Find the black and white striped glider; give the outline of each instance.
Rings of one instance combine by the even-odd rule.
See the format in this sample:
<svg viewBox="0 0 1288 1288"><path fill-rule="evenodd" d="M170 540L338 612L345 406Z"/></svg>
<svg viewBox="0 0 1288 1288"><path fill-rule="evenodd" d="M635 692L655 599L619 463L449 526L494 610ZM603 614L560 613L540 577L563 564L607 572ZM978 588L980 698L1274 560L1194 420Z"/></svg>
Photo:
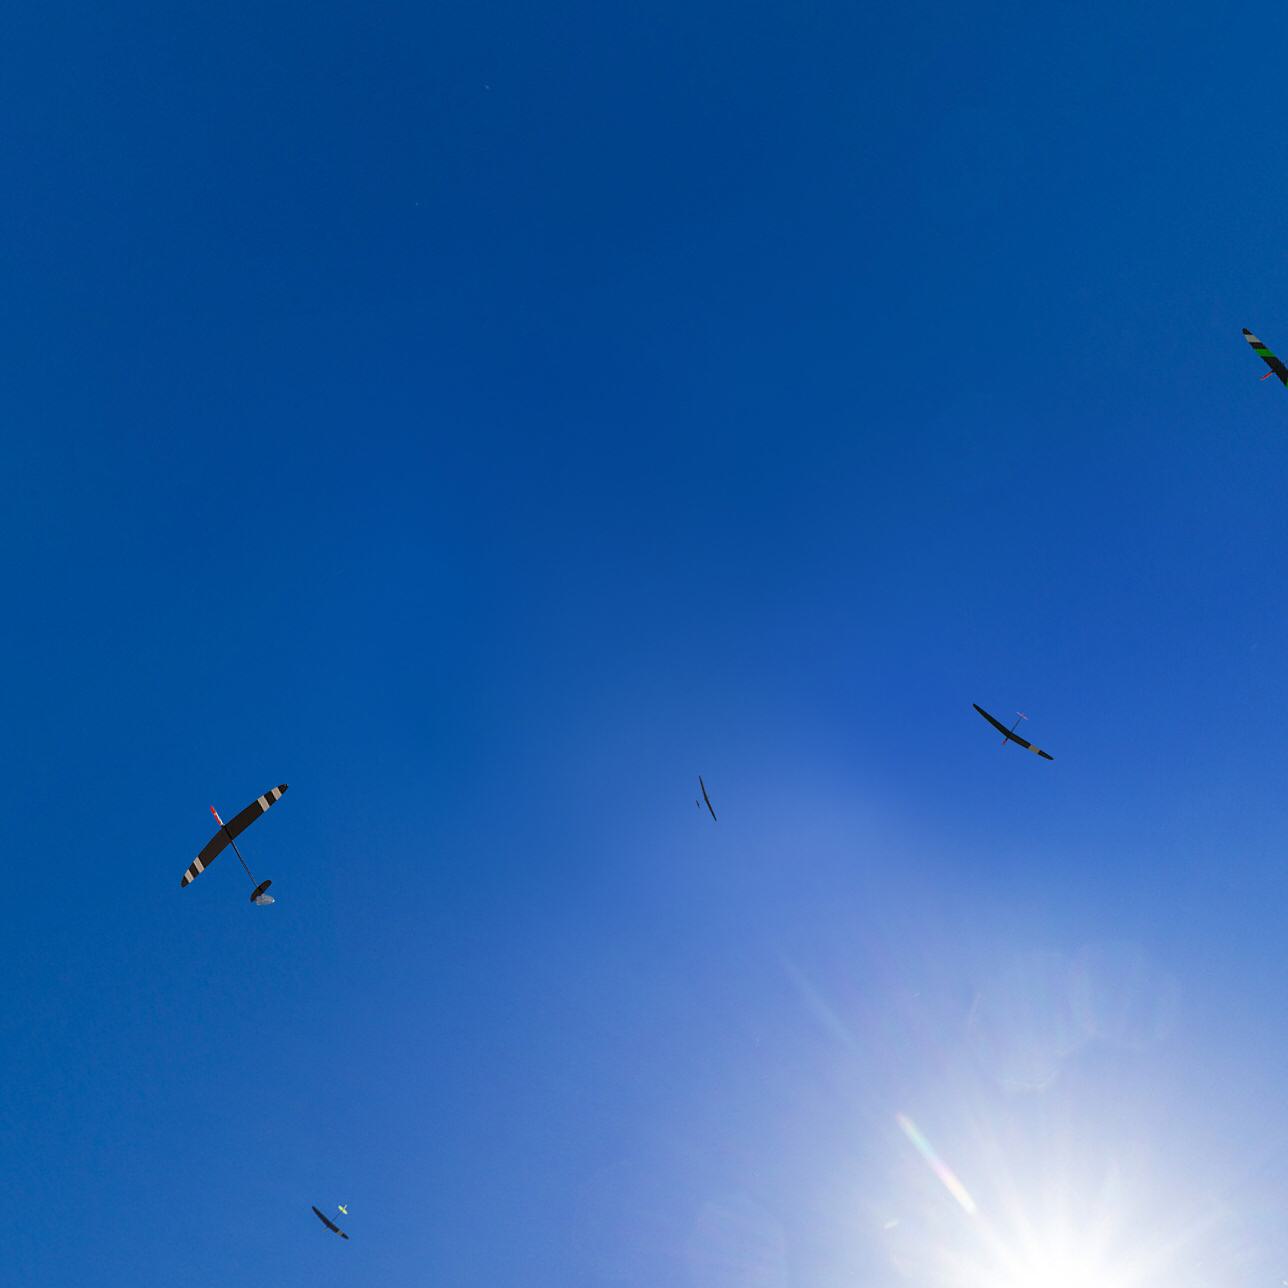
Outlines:
<svg viewBox="0 0 1288 1288"><path fill-rule="evenodd" d="M332 1220L314 1205L311 1205L313 1211L327 1228L338 1235L343 1239L348 1240L349 1236ZM348 1208L343 1205L337 1205L337 1213L348 1216Z"/></svg>
<svg viewBox="0 0 1288 1288"><path fill-rule="evenodd" d="M214 807L209 808L221 827L200 852L181 878L181 888L187 886L210 865L226 846L231 845L254 887L249 900L260 906L271 905L275 900L266 892L272 883L269 879L255 886L255 880L237 846L235 838L278 801L287 789L287 784L282 784L267 791L225 824Z"/></svg>
<svg viewBox="0 0 1288 1288"><path fill-rule="evenodd" d="M1022 713L1017 713L1018 718L1014 725L1009 729L982 708L977 704L972 704L978 713L1003 734L1003 747L1008 741L1013 742L1047 760L1053 760L1052 756L1019 736L1014 732L1021 720L1028 720L1027 716Z"/></svg>

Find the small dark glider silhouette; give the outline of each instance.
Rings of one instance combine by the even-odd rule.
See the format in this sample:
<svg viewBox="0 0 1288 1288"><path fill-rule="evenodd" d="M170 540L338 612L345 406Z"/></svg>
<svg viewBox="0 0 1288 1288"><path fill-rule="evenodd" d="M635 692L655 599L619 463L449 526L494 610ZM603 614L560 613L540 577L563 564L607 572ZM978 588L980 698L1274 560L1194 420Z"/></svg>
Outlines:
<svg viewBox="0 0 1288 1288"><path fill-rule="evenodd" d="M343 1239L348 1240L349 1236L315 1206L311 1205L313 1211L326 1227L333 1232L339 1235ZM341 1205L338 1210L347 1214L347 1210Z"/></svg>
<svg viewBox="0 0 1288 1288"><path fill-rule="evenodd" d="M715 812L713 808L703 781L701 775L699 775L699 781L703 799L714 821L718 821Z"/></svg>
<svg viewBox="0 0 1288 1288"><path fill-rule="evenodd" d="M1012 741L1024 748L1047 760L1053 760L1052 756L1016 734L1013 730L1019 725L1019 720L1009 729L977 704L972 704L978 713L1003 734L1005 746L1006 741ZM1028 718L1020 714L1020 720Z"/></svg>
<svg viewBox="0 0 1288 1288"><path fill-rule="evenodd" d="M1242 328L1244 337L1253 349L1272 370L1260 378L1264 380L1269 379L1271 375L1277 376L1284 385L1288 387L1288 368L1265 344L1246 328Z"/></svg>
<svg viewBox="0 0 1288 1288"><path fill-rule="evenodd" d="M234 840L278 800L287 789L287 784L282 784L267 791L225 824L214 807L209 808L221 827L189 866L181 880L181 889L189 884L208 867L227 845L231 845L251 881L255 881ZM262 907L275 901L266 892L272 881L268 880L256 885L250 896L251 901Z"/></svg>

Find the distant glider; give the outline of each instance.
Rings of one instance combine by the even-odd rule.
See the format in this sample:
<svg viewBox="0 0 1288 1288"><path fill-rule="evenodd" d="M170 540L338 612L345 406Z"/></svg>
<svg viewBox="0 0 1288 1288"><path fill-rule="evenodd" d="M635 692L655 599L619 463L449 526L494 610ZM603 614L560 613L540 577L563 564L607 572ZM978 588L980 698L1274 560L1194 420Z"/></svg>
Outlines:
<svg viewBox="0 0 1288 1288"><path fill-rule="evenodd" d="M1283 385L1288 386L1288 367L1276 355L1272 353L1264 343L1246 328L1242 328L1244 337L1258 355L1270 368L1270 372L1260 378L1264 380L1269 379L1271 375L1277 376Z"/></svg>
<svg viewBox="0 0 1288 1288"><path fill-rule="evenodd" d="M221 828L209 841L186 871L181 880L181 889L189 884L208 867L227 845L231 845L253 885L255 880L237 846L235 839L278 800L287 789L287 784L282 784L267 791L225 824L213 806L211 811ZM249 900L260 906L270 905L275 901L267 892L272 880L265 880L253 889Z"/></svg>
<svg viewBox="0 0 1288 1288"><path fill-rule="evenodd" d="M343 1239L348 1240L349 1236L344 1231L339 1228L337 1224L325 1215L316 1206L311 1205L313 1211L327 1228L338 1235ZM338 1205L337 1209L338 1213L348 1215L347 1208L343 1205Z"/></svg>
<svg viewBox="0 0 1288 1288"><path fill-rule="evenodd" d="M718 821L710 800L701 775L699 775L699 781L703 799L714 821Z"/></svg>
<svg viewBox="0 0 1288 1288"><path fill-rule="evenodd" d="M978 713L1003 734L1004 741L1003 746L1008 741L1013 741L1022 747L1031 751L1040 757L1049 760L1053 760L1052 756L1016 734L1014 731L1021 720L1028 719L1022 713L1016 713L1020 716L1010 730L977 704L972 704Z"/></svg>

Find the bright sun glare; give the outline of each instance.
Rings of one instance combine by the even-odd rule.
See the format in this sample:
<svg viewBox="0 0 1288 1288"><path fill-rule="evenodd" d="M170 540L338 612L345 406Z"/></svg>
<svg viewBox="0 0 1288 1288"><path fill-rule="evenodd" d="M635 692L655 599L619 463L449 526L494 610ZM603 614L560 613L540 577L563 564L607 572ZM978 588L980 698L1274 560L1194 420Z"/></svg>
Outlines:
<svg viewBox="0 0 1288 1288"><path fill-rule="evenodd" d="M1044 1230L1011 1226L1009 1237L998 1235L982 1212L970 1220L975 1227L974 1250L959 1244L944 1283L955 1283L960 1288L1147 1288L1138 1271L1144 1269L1145 1262L1126 1263L1119 1257L1110 1255L1101 1230L1088 1230L1082 1238L1066 1226Z"/></svg>
<svg viewBox="0 0 1288 1288"><path fill-rule="evenodd" d="M910 1116L900 1113L895 1121L925 1166L917 1172L934 1188L919 1190L920 1219L909 1211L886 1227L893 1239L892 1254L907 1280L936 1288L1150 1288L1172 1278L1163 1275L1176 1250L1133 1219L1129 1192L1121 1186L1047 1156L1047 1166L1022 1181L994 1150L984 1150L994 1166L984 1166L982 1156L969 1160L969 1186Z"/></svg>
<svg viewBox="0 0 1288 1288"><path fill-rule="evenodd" d="M1039 1254L1019 1265L1002 1269L990 1288L1094 1288L1130 1288L1127 1280L1107 1272L1103 1265L1092 1259L1055 1253L1050 1255Z"/></svg>

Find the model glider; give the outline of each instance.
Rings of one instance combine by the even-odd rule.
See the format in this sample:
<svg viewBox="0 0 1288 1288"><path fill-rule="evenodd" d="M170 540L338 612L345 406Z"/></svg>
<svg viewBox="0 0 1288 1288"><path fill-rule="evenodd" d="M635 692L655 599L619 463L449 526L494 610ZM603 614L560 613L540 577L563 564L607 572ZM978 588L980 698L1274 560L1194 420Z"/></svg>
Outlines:
<svg viewBox="0 0 1288 1288"><path fill-rule="evenodd" d="M342 1230L338 1226L334 1221L329 1218L315 1206L311 1205L313 1211L327 1228L338 1235L343 1239L348 1240L349 1236ZM348 1215L347 1207L338 1204L337 1211L340 1214Z"/></svg>
<svg viewBox="0 0 1288 1288"><path fill-rule="evenodd" d="M272 883L269 879L255 886L255 880L237 846L235 838L278 801L287 789L287 783L268 790L225 824L214 807L209 807L221 828L209 841L186 871L181 880L181 889L189 884L208 867L227 845L231 845L254 887L250 900L261 907L275 902L266 892Z"/></svg>
<svg viewBox="0 0 1288 1288"><path fill-rule="evenodd" d="M703 799L714 821L718 821L715 812L713 808L703 781L701 775L699 775L699 781Z"/></svg>
<svg viewBox="0 0 1288 1288"><path fill-rule="evenodd" d="M1284 385L1288 387L1288 367L1258 338L1246 328L1242 328L1244 337L1258 355L1270 367L1270 371L1260 379L1264 380L1269 379L1271 375L1277 376Z"/></svg>
<svg viewBox="0 0 1288 1288"><path fill-rule="evenodd" d="M1019 717L1013 726L1009 729L977 704L972 704L975 710L992 725L1003 734L1003 747L1009 740L1047 760L1054 760L1050 754L1040 749L1018 735L1014 732L1021 720L1028 718L1021 713L1016 713Z"/></svg>

